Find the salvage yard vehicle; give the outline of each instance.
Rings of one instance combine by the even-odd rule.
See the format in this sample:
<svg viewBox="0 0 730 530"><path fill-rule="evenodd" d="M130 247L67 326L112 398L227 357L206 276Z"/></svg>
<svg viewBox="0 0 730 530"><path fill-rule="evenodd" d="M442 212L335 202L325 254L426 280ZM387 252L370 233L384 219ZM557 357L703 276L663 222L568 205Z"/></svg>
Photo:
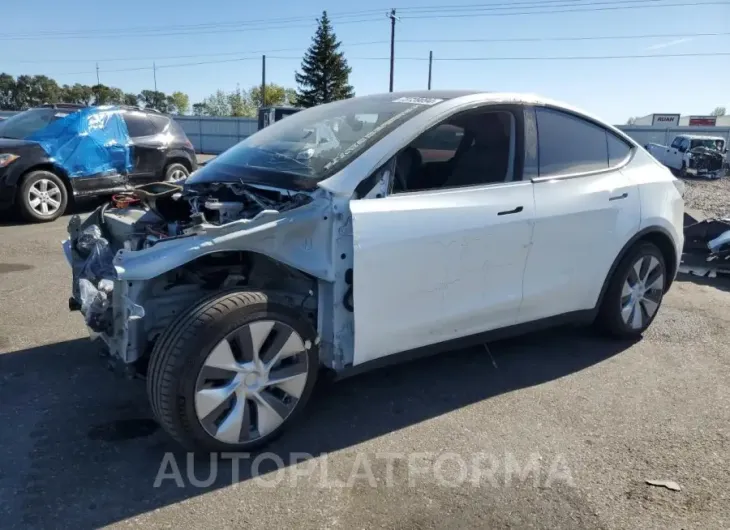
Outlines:
<svg viewBox="0 0 730 530"><path fill-rule="evenodd" d="M657 144L649 144L645 147L654 157L668 167L677 171L680 177L695 176L713 179L722 177L727 174L727 150L724 137L715 136L704 136L683 134L675 137L670 146L665 146Z"/></svg>
<svg viewBox="0 0 730 530"><path fill-rule="evenodd" d="M197 168L194 148L182 129L174 120L154 110L115 106L88 107L74 104L53 104L27 110L0 123L0 209L15 208L26 220L36 222L52 221L63 214L71 198L108 195L128 189L135 184L184 178Z"/></svg>
<svg viewBox="0 0 730 530"><path fill-rule="evenodd" d="M309 108L265 128L224 152L181 184L157 183L146 185L97 209L84 220L72 217L64 251L73 271L71 309L80 309L91 332L104 340L111 360L131 372L144 375L153 413L165 430L184 447L201 451L248 450L265 445L291 424L306 405L320 370L341 378L414 355L432 353L563 323L594 323L615 337L638 337L651 324L676 274L683 243L683 184L626 134L572 107L535 96L461 91L423 91L358 97ZM337 122L337 144L301 158L291 140L299 136L301 152L308 149L312 129ZM418 146L438 146L439 154L426 160ZM447 140L433 141L442 130Z"/></svg>

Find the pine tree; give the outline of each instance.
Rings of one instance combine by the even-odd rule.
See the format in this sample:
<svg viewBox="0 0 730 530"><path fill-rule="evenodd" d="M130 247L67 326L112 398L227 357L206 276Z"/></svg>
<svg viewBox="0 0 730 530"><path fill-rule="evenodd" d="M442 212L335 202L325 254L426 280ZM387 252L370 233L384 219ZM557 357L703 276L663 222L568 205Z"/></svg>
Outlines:
<svg viewBox="0 0 730 530"><path fill-rule="evenodd" d="M299 88L297 95L297 105L305 107L309 107L338 100L354 97L353 87L348 84L351 69L348 65L343 52L338 51L341 45L337 40L325 10L322 16L318 21L318 28L310 46L303 59L301 68L302 73L296 72L295 78Z"/></svg>

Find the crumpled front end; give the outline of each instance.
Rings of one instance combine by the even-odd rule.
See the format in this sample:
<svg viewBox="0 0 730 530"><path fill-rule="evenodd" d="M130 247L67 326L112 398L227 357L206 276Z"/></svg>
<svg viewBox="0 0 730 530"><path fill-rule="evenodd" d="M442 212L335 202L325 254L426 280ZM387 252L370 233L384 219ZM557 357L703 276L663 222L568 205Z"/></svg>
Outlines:
<svg viewBox="0 0 730 530"><path fill-rule="evenodd" d="M316 316L318 281L334 282L331 244L333 236L332 218L336 212L328 193L322 190L307 196L283 194L279 203L249 187L238 195L229 190L213 189L191 192L178 187L144 199L144 192L133 199L123 197L98 208L84 220L75 215L68 224L69 239L62 244L73 275L70 308L80 310L92 335L103 339L112 355L129 365L146 356L157 339L176 318L202 299L230 288L263 290L285 297L288 303L307 308Z"/></svg>
<svg viewBox="0 0 730 530"><path fill-rule="evenodd" d="M718 179L728 175L728 162L725 156L717 150L711 149L703 146L699 146L691 150L688 154L688 159L687 172L689 175L711 179Z"/></svg>

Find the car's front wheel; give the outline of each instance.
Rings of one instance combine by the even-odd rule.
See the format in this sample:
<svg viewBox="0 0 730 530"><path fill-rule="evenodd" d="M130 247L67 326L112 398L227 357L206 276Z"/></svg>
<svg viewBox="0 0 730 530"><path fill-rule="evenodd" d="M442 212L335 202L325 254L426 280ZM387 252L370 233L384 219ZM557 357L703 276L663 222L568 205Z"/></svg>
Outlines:
<svg viewBox="0 0 730 530"><path fill-rule="evenodd" d="M147 380L148 393L154 414L162 426L177 442L192 451L249 451L264 445L279 435L292 423L308 401L314 385L319 367L315 338L316 334L311 324L290 308L271 303L265 293L257 292L235 291L218 295L199 304L180 318L159 338L151 355Z"/></svg>
<svg viewBox="0 0 730 530"><path fill-rule="evenodd" d="M653 243L643 242L633 247L621 261L612 276L600 309L597 323L614 336L627 338L640 336L649 326L655 318L663 299L666 275L665 260L660 250Z"/></svg>
<svg viewBox="0 0 730 530"><path fill-rule="evenodd" d="M55 220L64 213L68 203L68 195L66 187L61 179L56 175L48 171L40 170L28 173L23 179L18 191L17 206L22 217L29 221L36 222L47 222Z"/></svg>

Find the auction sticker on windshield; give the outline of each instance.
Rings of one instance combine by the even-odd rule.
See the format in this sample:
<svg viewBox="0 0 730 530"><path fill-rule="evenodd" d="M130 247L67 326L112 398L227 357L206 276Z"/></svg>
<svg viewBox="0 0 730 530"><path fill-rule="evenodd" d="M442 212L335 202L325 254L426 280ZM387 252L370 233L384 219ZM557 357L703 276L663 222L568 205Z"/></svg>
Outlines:
<svg viewBox="0 0 730 530"><path fill-rule="evenodd" d="M411 97L402 97L392 101L395 103L404 103L424 105L433 105L443 101L443 99L435 98Z"/></svg>

